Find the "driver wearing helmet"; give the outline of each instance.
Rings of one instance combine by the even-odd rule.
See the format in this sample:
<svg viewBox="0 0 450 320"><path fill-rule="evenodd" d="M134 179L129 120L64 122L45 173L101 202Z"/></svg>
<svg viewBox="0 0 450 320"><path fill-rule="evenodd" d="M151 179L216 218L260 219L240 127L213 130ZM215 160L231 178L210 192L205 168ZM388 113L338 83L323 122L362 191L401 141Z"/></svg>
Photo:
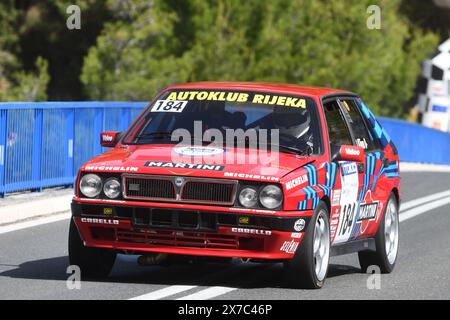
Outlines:
<svg viewBox="0 0 450 320"><path fill-rule="evenodd" d="M310 114L306 109L302 109L289 107L280 107L278 106L274 108L272 115L273 123L273 128L279 130L280 143L294 144L295 146L305 150L310 147L312 147L312 133L310 127Z"/></svg>

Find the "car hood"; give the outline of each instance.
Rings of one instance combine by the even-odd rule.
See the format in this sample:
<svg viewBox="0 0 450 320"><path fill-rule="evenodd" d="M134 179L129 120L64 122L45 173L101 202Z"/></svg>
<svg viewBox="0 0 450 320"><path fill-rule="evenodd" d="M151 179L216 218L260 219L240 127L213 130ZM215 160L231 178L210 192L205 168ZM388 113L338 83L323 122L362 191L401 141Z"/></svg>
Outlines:
<svg viewBox="0 0 450 320"><path fill-rule="evenodd" d="M280 152L273 152L258 154L257 150L252 149L230 148L221 149L208 147L182 147L171 144L159 144L157 145L122 145L92 159L85 164L81 169L85 171L96 172L110 172L140 174L167 175L172 175L215 178L224 178L246 180L277 181L290 172L309 163L313 162L315 158Z"/></svg>

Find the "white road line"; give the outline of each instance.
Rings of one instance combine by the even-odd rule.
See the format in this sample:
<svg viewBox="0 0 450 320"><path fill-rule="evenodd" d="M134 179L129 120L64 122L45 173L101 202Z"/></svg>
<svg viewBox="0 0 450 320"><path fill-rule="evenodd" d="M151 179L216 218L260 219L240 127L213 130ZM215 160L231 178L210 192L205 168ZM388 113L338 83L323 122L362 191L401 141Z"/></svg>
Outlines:
<svg viewBox="0 0 450 320"><path fill-rule="evenodd" d="M214 286L200 291L177 299L178 300L204 300L211 299L218 296L223 295L232 291L237 290L237 288L230 287Z"/></svg>
<svg viewBox="0 0 450 320"><path fill-rule="evenodd" d="M175 285L151 292L150 293L135 297L130 299L131 300L157 300L180 293L186 291L196 288L197 286L178 285Z"/></svg>
<svg viewBox="0 0 450 320"><path fill-rule="evenodd" d="M413 200L408 202L402 203L400 207L401 211L400 212L406 211L407 210L413 207L420 205L439 199L450 196L450 190L448 190L442 192L430 195Z"/></svg>
<svg viewBox="0 0 450 320"><path fill-rule="evenodd" d="M447 197L433 202L422 205L406 211L401 212L399 221L402 222L417 216L421 214L426 213L432 210L445 205L450 204L450 197Z"/></svg>
<svg viewBox="0 0 450 320"><path fill-rule="evenodd" d="M71 215L70 213L64 213L60 214L35 220L26 221L4 226L0 226L0 234L3 234L11 232L29 228L45 224L52 223L56 222L70 219Z"/></svg>

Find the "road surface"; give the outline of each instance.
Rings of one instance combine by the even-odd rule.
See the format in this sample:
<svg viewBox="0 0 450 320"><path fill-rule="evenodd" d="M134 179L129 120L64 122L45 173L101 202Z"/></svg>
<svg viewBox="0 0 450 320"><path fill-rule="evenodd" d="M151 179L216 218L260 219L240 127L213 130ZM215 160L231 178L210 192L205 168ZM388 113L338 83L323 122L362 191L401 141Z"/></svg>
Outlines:
<svg viewBox="0 0 450 320"><path fill-rule="evenodd" d="M360 270L356 254L332 258L329 275L324 288L320 290L301 290L289 289L283 281L282 264L263 264L235 262L230 265L211 264L162 267L141 267L136 264L136 257L119 256L109 280L104 281L82 282L80 289L68 290L66 282L68 275L66 269L68 265L67 249L68 219L0 234L0 299L149 299L283 299L450 299L450 193L442 193L450 189L450 173L403 173L402 178L402 200L406 207L401 209L400 240L399 256L394 273L387 275L381 275L379 281ZM368 289L368 282L373 285L379 283L375 289ZM437 195L435 199L423 197Z"/></svg>

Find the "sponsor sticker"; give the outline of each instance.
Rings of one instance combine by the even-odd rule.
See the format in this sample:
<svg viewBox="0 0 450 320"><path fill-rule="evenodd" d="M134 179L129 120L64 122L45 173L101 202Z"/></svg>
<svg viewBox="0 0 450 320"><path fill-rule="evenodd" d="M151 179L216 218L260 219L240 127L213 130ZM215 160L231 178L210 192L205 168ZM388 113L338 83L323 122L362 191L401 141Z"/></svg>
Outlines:
<svg viewBox="0 0 450 320"><path fill-rule="evenodd" d="M300 185L304 184L308 180L307 175L303 175L301 176L296 178L290 181L286 182L286 190L290 190Z"/></svg>
<svg viewBox="0 0 450 320"><path fill-rule="evenodd" d="M347 162L349 163L342 163L341 166L342 176L346 176L350 175L358 173L357 172L357 167L356 163L352 162Z"/></svg>
<svg viewBox="0 0 450 320"><path fill-rule="evenodd" d="M106 219L96 218L90 218L82 217L81 220L82 223L90 223L97 224L114 225L119 225L119 220Z"/></svg>
<svg viewBox="0 0 450 320"><path fill-rule="evenodd" d="M239 224L249 224L249 217L243 216L241 217L239 217L238 222L239 220Z"/></svg>
<svg viewBox="0 0 450 320"><path fill-rule="evenodd" d="M195 157L210 156L222 154L224 151L223 149L211 147L205 147L197 146L195 147L186 146L182 147L177 147L173 148L173 151L178 154L184 156L191 157Z"/></svg>
<svg viewBox="0 0 450 320"><path fill-rule="evenodd" d="M230 230L234 233L249 234L260 235L269 236L273 233L269 230L252 229L248 228L237 228L235 227Z"/></svg>
<svg viewBox="0 0 450 320"><path fill-rule="evenodd" d="M132 167L114 166L86 166L85 169L87 171L101 171L120 172L138 172L140 168L136 167Z"/></svg>
<svg viewBox="0 0 450 320"><path fill-rule="evenodd" d="M160 100L163 101L171 101L178 103L185 101L191 101L195 100L200 101L215 101L238 102L244 103L246 102L250 102L254 104L260 104L298 108L306 109L306 100L303 98L282 96L267 94L255 94L251 95L247 93L238 92L210 91L183 91L179 92L173 92L168 96L167 100Z"/></svg>
<svg viewBox="0 0 450 320"><path fill-rule="evenodd" d="M222 171L224 170L224 166L217 165L199 164L193 164L179 163L167 162L149 161L144 164L144 166L148 167L165 168L175 169L173 168L188 169L208 170L211 171Z"/></svg>
<svg viewBox="0 0 450 320"><path fill-rule="evenodd" d="M360 154L360 150L352 148L346 148L348 147L344 148L344 152L348 155L352 155L359 156Z"/></svg>
<svg viewBox="0 0 450 320"><path fill-rule="evenodd" d="M290 240L292 241L285 241L281 247L280 246L280 251L282 251L289 254L294 254L296 251L299 244L300 243L293 241L295 240Z"/></svg>
<svg viewBox="0 0 450 320"><path fill-rule="evenodd" d="M255 180L270 181L279 181L279 178L271 176L260 175L248 174L244 173L240 173L224 172L224 177L236 178L247 179Z"/></svg>
<svg viewBox="0 0 450 320"><path fill-rule="evenodd" d="M332 206L334 206L339 205L341 196L341 191L339 188L338 190L334 190L333 192L332 199Z"/></svg>
<svg viewBox="0 0 450 320"><path fill-rule="evenodd" d="M294 230L299 232L303 230L305 226L306 223L304 219L297 219L299 220L295 221L294 226Z"/></svg>
<svg viewBox="0 0 450 320"><path fill-rule="evenodd" d="M378 203L376 202L373 203L360 205L360 208L357 220L359 221L366 220L374 219L376 216L378 207Z"/></svg>
<svg viewBox="0 0 450 320"><path fill-rule="evenodd" d="M112 142L114 138L112 135L104 134L102 136L102 140L105 142Z"/></svg>
<svg viewBox="0 0 450 320"><path fill-rule="evenodd" d="M301 239L302 235L302 233L298 233L299 232L295 233L291 233L291 238L296 239Z"/></svg>
<svg viewBox="0 0 450 320"><path fill-rule="evenodd" d="M113 209L111 208L104 208L103 210L103 214L106 215L112 215L113 213Z"/></svg>

